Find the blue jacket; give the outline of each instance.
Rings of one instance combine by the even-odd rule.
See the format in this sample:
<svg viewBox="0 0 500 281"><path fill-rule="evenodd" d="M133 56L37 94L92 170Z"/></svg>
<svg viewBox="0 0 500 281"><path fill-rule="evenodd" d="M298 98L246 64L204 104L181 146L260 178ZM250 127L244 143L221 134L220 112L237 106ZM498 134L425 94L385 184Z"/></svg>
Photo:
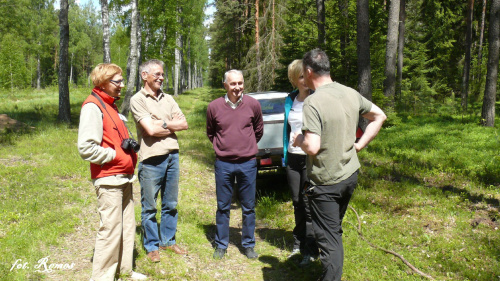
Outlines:
<svg viewBox="0 0 500 281"><path fill-rule="evenodd" d="M293 102L299 93L298 89L297 89L293 91L286 97L285 102L285 104L284 109L285 107L284 115L283 136L283 149L284 157L283 166L286 167L287 163L287 153L288 149L289 137L291 129L290 125L288 123L288 116L293 104Z"/></svg>

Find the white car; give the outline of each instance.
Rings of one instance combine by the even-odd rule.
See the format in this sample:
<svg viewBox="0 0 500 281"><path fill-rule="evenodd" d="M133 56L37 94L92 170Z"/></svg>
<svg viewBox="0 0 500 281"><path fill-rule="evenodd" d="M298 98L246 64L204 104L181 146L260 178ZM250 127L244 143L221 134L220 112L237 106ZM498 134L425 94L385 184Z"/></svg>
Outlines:
<svg viewBox="0 0 500 281"><path fill-rule="evenodd" d="M249 93L250 96L256 99L260 102L262 110L264 126L264 135L258 143L258 147L259 151L257 157L258 170L276 169L283 167L283 137L284 109L285 99L289 93L269 91L267 92Z"/></svg>

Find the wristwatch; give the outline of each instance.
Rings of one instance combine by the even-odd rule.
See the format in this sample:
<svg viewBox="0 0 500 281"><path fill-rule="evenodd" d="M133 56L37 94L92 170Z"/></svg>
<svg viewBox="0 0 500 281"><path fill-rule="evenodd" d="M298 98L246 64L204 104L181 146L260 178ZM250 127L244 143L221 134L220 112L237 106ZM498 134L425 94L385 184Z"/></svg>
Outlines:
<svg viewBox="0 0 500 281"><path fill-rule="evenodd" d="M163 120L162 128L167 129L167 123Z"/></svg>

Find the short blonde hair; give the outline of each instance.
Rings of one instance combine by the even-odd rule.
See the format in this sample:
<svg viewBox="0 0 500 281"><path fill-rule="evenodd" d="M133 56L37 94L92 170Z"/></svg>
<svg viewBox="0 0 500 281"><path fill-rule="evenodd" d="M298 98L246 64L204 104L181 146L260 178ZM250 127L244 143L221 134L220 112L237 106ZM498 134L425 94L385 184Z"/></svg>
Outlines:
<svg viewBox="0 0 500 281"><path fill-rule="evenodd" d="M288 65L288 76L289 80L293 87L297 88L297 83L300 76L302 75L303 71L303 66L302 61L301 59L297 59Z"/></svg>
<svg viewBox="0 0 500 281"><path fill-rule="evenodd" d="M111 63L99 63L93 70L90 75L93 84L97 87L102 85L112 79L112 77L116 75L117 74L122 74L122 70L118 65Z"/></svg>

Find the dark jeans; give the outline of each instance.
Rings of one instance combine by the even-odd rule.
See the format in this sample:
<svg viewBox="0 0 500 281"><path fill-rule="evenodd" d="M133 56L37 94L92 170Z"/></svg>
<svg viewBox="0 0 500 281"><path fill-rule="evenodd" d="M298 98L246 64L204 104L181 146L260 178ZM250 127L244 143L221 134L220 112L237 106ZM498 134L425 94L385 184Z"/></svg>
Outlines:
<svg viewBox="0 0 500 281"><path fill-rule="evenodd" d="M309 203L307 196L304 196L303 191L304 184L307 180L306 167L306 155L288 153L287 158L288 160L286 168L288 184L292 194L292 200L294 209L295 225L293 232L294 240L294 249L300 249L302 254L317 255L318 253L318 248L315 242Z"/></svg>
<svg viewBox="0 0 500 281"><path fill-rule="evenodd" d="M239 191L239 198L242 210L242 232L241 243L244 248L255 247L255 238L254 234L255 228L255 199L256 187L257 161L254 159L249 161L241 163L232 163L216 160L215 165L216 194L217 198L216 229L215 243L217 248L226 249L229 243L229 225L231 202L233 191L233 184L236 178Z"/></svg>
<svg viewBox="0 0 500 281"><path fill-rule="evenodd" d="M342 239L342 221L355 188L357 184L358 170L347 179L337 184L326 186L316 186L308 196L311 204L313 226L317 243L321 251L320 257L323 267L323 274L320 280L333 280L340 281L342 273L344 255Z"/></svg>

